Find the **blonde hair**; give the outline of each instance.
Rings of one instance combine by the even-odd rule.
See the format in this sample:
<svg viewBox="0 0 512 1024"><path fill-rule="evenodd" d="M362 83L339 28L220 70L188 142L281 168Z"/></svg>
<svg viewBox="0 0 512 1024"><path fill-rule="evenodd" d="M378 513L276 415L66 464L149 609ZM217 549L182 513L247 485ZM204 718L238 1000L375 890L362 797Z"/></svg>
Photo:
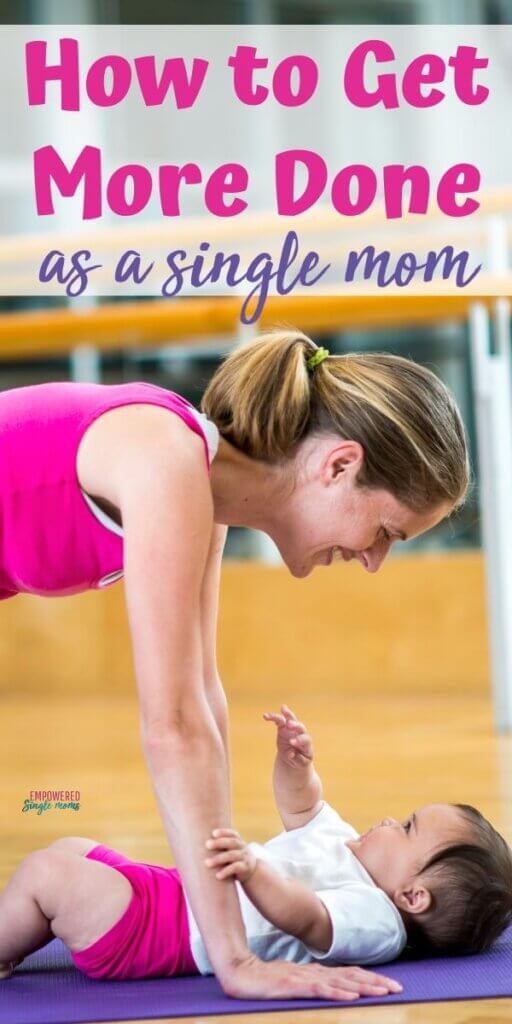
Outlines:
<svg viewBox="0 0 512 1024"><path fill-rule="evenodd" d="M462 504L468 487L469 469L464 426L452 395L436 375L413 361L389 354L370 353L329 356L311 372L305 363L318 350L314 342L300 331L284 330L266 334L236 348L216 371L204 395L201 408L215 422L222 436L250 457L273 462L293 456L300 441L311 435L327 434L360 442L366 455L357 482L364 487L385 489L414 510L425 510L446 501L454 508Z"/></svg>

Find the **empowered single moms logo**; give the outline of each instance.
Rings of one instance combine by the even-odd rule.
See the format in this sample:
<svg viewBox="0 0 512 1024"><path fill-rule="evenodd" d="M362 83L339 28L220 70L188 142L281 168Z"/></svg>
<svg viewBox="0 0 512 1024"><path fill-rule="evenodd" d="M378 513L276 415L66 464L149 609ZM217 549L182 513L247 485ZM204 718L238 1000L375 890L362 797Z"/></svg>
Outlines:
<svg viewBox="0 0 512 1024"><path fill-rule="evenodd" d="M49 790L36 790L30 791L29 796L25 799L21 809L22 813L34 812L39 816L48 811L53 809L58 810L68 810L79 811L81 806L81 794L79 790L60 790L53 789Z"/></svg>

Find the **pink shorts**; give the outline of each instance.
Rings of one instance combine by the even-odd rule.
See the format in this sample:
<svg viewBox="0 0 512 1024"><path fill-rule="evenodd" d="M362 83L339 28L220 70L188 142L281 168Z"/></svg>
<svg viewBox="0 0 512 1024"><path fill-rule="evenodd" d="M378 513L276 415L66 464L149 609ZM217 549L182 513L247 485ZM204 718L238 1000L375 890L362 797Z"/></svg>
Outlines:
<svg viewBox="0 0 512 1024"><path fill-rule="evenodd" d="M162 977L199 973L191 952L188 917L181 879L176 869L136 862L103 845L96 845L86 856L115 868L129 880L133 891L131 900L126 910L110 930L86 949L72 953L73 962L87 976L97 979L116 979Z"/></svg>

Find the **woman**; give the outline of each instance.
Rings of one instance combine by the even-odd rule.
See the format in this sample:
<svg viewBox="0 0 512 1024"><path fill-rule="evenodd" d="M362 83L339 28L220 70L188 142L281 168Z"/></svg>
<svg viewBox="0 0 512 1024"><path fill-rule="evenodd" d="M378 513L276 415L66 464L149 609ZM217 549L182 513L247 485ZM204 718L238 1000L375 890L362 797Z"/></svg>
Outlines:
<svg viewBox="0 0 512 1024"><path fill-rule="evenodd" d="M228 524L262 529L274 540L294 577L306 577L316 565L329 565L335 557L358 559L367 571L376 572L396 539L407 539L429 529L461 503L467 487L468 467L463 427L453 399L435 376L413 362L386 355L331 356L299 332L287 331L263 337L236 350L216 372L204 396L202 417L179 397L151 385L137 383L119 386L52 384L16 389L0 394L0 506L3 542L0 563L0 597L24 591L54 596L107 585L124 575L139 700L142 744L166 833L216 973L227 994L240 998L291 997L349 998L371 992L383 979L359 969L260 962L247 951L235 888L213 880L204 864L204 843L213 828L230 826L228 727L226 701L216 667L215 638L221 557Z"/></svg>

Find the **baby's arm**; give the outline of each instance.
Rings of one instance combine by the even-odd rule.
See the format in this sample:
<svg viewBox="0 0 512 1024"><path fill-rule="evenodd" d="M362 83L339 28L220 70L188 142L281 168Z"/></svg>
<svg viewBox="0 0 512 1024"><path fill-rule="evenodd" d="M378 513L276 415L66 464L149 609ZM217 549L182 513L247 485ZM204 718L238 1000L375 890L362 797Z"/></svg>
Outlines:
<svg viewBox="0 0 512 1024"><path fill-rule="evenodd" d="M209 852L206 865L215 870L218 880L237 878L242 885L246 894L258 911L278 929L299 939L307 945L324 953L328 951L332 942L332 926L328 911L318 896L297 880L284 878L263 861L258 859L234 829L217 829L212 833L212 837L206 844Z"/></svg>
<svg viewBox="0 0 512 1024"><path fill-rule="evenodd" d="M305 826L319 812L322 801L322 788L321 781L313 766L313 747L311 739L304 726L286 705L281 705L281 714L267 713L263 717L268 721L273 721L277 728L277 747L273 773L273 786L276 805L286 831Z"/></svg>

